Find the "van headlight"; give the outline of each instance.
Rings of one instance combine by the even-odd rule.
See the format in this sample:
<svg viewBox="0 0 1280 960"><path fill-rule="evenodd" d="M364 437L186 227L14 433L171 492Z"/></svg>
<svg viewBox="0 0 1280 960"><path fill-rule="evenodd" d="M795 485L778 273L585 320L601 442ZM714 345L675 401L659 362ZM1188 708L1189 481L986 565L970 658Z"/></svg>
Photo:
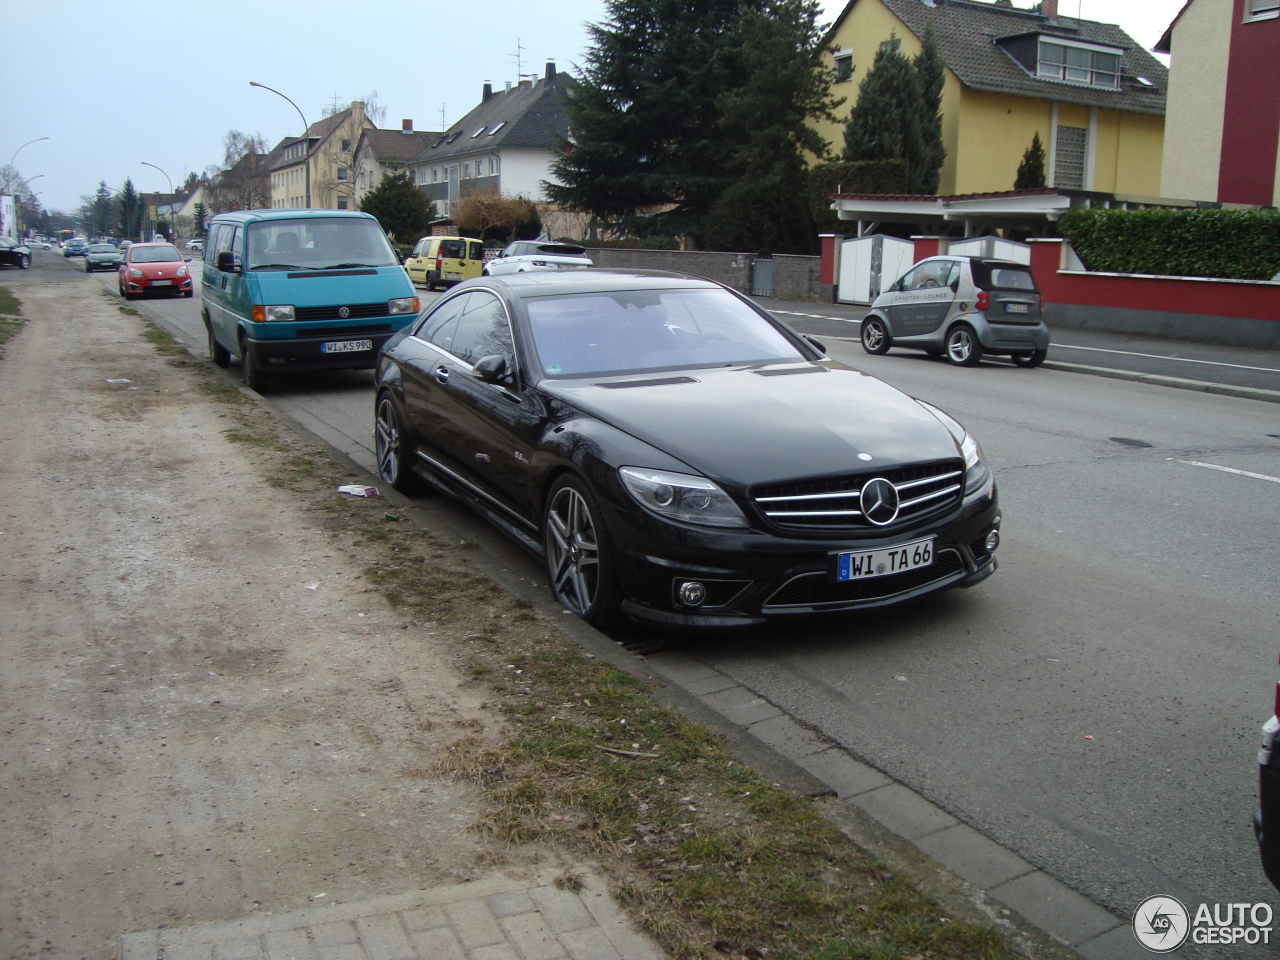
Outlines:
<svg viewBox="0 0 1280 960"><path fill-rule="evenodd" d="M276 321L290 322L295 320L295 310L293 305L255 305L252 309L252 321L258 323Z"/></svg>
<svg viewBox="0 0 1280 960"><path fill-rule="evenodd" d="M419 299L417 296L408 298L393 298L388 301L388 313L391 315L404 314L416 314L419 309Z"/></svg>
<svg viewBox="0 0 1280 960"><path fill-rule="evenodd" d="M990 476L990 471L978 442L971 435L966 432L961 443L961 452L965 462L965 495L969 494L981 488L986 482Z"/></svg>
<svg viewBox="0 0 1280 960"><path fill-rule="evenodd" d="M736 504L718 485L706 478L664 471L630 467L620 467L619 474L628 491L647 509L663 518L711 526L742 528L749 526L748 521Z"/></svg>

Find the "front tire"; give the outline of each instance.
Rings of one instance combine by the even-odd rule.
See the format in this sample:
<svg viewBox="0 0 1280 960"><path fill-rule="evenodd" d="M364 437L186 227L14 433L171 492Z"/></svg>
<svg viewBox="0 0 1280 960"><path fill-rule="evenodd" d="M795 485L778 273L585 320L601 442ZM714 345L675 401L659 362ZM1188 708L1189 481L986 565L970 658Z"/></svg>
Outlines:
<svg viewBox="0 0 1280 960"><path fill-rule="evenodd" d="M973 328L966 324L962 323L953 328L948 334L946 342L946 354L949 361L956 366L971 367L977 365L983 357L983 349Z"/></svg>
<svg viewBox="0 0 1280 960"><path fill-rule="evenodd" d="M400 492L410 496L422 491L423 483L413 469L414 460L400 413L390 393L385 391L378 398L375 413L375 450L379 473L382 480Z"/></svg>
<svg viewBox="0 0 1280 960"><path fill-rule="evenodd" d="M242 342L240 347L242 379L246 386L263 395L270 391L270 376L253 359L246 344Z"/></svg>
<svg viewBox="0 0 1280 960"><path fill-rule="evenodd" d="M883 320L875 317L864 318L861 328L861 342L866 353L876 355L882 355L888 352L891 346L891 338Z"/></svg>
<svg viewBox="0 0 1280 960"><path fill-rule="evenodd" d="M29 255L23 254L25 255L20 255L18 262L18 267L23 270L28 269L30 265L31 259Z"/></svg>
<svg viewBox="0 0 1280 960"><path fill-rule="evenodd" d="M1015 365L1026 368L1034 368L1039 366L1044 362L1047 357L1047 349L1036 350L1029 354L1015 354L1011 357Z"/></svg>
<svg viewBox="0 0 1280 960"><path fill-rule="evenodd" d="M556 482L548 498L543 523L544 546L552 596L568 610L599 629L607 629L617 621L621 608L621 590L618 581L612 539L604 524L596 498L584 482L574 475L565 475Z"/></svg>

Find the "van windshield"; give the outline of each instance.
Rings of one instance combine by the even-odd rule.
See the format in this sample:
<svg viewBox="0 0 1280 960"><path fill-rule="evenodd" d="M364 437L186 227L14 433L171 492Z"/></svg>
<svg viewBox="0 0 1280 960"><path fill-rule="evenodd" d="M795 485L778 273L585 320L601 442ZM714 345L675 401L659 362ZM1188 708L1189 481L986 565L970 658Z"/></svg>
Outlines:
<svg viewBox="0 0 1280 960"><path fill-rule="evenodd" d="M316 270L399 265L397 260L378 222L361 217L316 217L251 223L248 228L248 270Z"/></svg>

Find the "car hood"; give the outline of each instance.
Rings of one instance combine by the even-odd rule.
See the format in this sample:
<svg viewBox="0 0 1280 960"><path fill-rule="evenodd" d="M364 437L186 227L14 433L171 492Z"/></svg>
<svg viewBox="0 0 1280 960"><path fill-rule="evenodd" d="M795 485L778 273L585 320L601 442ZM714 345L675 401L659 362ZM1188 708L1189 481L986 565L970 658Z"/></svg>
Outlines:
<svg viewBox="0 0 1280 960"><path fill-rule="evenodd" d="M176 277L181 266L188 266L188 275L190 275L190 265L180 261L164 261L162 262L130 262L128 266L142 271L145 277L152 278L161 277L165 278Z"/></svg>
<svg viewBox="0 0 1280 960"><path fill-rule="evenodd" d="M860 371L828 363L795 364L664 372L568 381L543 380L541 390L674 456L709 478L743 486L811 476L828 476L892 468L901 464L959 457L956 440L937 418L907 395Z"/></svg>
<svg viewBox="0 0 1280 960"><path fill-rule="evenodd" d="M266 304L292 304L296 307L325 306L336 304L354 304L384 302L394 297L412 297L415 291L403 269L397 265L355 270L321 271L260 271L249 274L258 285L260 302Z"/></svg>

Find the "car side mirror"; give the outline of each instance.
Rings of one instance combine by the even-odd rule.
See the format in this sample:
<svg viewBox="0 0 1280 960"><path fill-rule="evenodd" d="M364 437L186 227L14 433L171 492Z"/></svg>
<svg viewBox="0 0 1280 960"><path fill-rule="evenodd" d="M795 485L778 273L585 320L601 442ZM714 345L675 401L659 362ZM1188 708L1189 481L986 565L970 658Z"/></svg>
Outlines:
<svg viewBox="0 0 1280 960"><path fill-rule="evenodd" d="M817 350L825 357L827 354L827 350L823 341L820 340L808 334L803 335L806 342Z"/></svg>
<svg viewBox="0 0 1280 960"><path fill-rule="evenodd" d="M489 355L477 361L473 369L473 376L482 382L499 385L508 385L512 379L507 369L507 362L505 358L497 355Z"/></svg>
<svg viewBox="0 0 1280 960"><path fill-rule="evenodd" d="M236 272L234 254L230 251L225 251L217 253L217 270L224 272Z"/></svg>

